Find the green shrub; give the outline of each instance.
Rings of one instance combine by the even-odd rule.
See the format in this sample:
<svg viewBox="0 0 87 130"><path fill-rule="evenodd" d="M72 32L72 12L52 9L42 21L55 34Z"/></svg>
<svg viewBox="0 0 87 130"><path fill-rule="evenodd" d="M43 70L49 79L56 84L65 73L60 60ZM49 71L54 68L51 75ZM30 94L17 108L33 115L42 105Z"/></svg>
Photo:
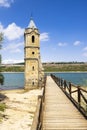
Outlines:
<svg viewBox="0 0 87 130"><path fill-rule="evenodd" d="M0 111L4 111L6 108L6 104L4 103L0 103Z"/></svg>
<svg viewBox="0 0 87 130"><path fill-rule="evenodd" d="M3 85L4 81L4 77L0 72L0 84Z"/></svg>

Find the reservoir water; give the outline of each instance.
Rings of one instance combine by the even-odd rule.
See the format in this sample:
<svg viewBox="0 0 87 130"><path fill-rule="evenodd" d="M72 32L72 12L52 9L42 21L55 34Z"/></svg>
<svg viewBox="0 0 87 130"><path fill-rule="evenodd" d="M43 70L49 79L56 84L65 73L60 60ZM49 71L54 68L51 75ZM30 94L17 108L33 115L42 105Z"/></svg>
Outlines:
<svg viewBox="0 0 87 130"><path fill-rule="evenodd" d="M4 77L4 84L2 85L0 85L0 89L3 90L12 89L23 88L24 86L24 73L2 73ZM82 72L80 73L75 72L77 73L74 72L72 73L68 72L70 73L63 72L65 73L62 72L58 73L60 72L56 73L53 73L54 75L62 78L75 84L78 85L85 87L87 87L87 72L83 73ZM49 75L51 73L46 73L46 75Z"/></svg>
<svg viewBox="0 0 87 130"><path fill-rule="evenodd" d="M0 85L0 89L3 90L12 89L23 88L24 86L24 73L12 73L8 72L10 73L2 73L4 77L4 84L2 85Z"/></svg>

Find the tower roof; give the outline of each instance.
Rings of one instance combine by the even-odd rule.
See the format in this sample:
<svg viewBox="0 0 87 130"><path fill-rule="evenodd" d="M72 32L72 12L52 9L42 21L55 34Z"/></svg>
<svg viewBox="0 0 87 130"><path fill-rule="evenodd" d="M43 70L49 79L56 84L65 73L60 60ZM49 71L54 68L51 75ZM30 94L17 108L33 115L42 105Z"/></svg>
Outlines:
<svg viewBox="0 0 87 130"><path fill-rule="evenodd" d="M29 24L28 27L31 28L37 28L33 20L34 19L31 19Z"/></svg>

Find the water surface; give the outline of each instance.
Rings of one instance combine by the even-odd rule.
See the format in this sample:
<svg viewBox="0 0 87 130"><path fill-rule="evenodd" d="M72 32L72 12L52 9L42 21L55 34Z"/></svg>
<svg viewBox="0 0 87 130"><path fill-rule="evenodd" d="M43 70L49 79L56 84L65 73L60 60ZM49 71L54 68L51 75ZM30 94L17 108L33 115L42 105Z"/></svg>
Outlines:
<svg viewBox="0 0 87 130"><path fill-rule="evenodd" d="M0 89L5 89L3 90L7 89L5 90L9 89L13 89L22 88L24 87L24 73L2 73L4 77L4 84L2 85L0 85ZM74 72L72 74L71 72L67 73L66 72L62 72L58 73L60 72L56 73L54 72L53 74L56 76L60 77L64 79L73 83L74 84L79 85L85 87L87 87L87 72L83 73L82 72L80 73L75 72L77 73ZM46 73L46 75L49 75L51 73Z"/></svg>
<svg viewBox="0 0 87 130"><path fill-rule="evenodd" d="M2 73L4 77L4 84L2 85L0 85L0 89L12 89L23 88L24 86L24 73Z"/></svg>

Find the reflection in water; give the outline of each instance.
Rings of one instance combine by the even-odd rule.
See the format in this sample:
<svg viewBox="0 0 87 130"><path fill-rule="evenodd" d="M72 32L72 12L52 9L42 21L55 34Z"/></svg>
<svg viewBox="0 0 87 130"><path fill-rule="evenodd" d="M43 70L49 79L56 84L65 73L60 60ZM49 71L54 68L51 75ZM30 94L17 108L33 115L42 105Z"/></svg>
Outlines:
<svg viewBox="0 0 87 130"><path fill-rule="evenodd" d="M4 83L4 78L3 74L0 73L0 84L3 85Z"/></svg>

